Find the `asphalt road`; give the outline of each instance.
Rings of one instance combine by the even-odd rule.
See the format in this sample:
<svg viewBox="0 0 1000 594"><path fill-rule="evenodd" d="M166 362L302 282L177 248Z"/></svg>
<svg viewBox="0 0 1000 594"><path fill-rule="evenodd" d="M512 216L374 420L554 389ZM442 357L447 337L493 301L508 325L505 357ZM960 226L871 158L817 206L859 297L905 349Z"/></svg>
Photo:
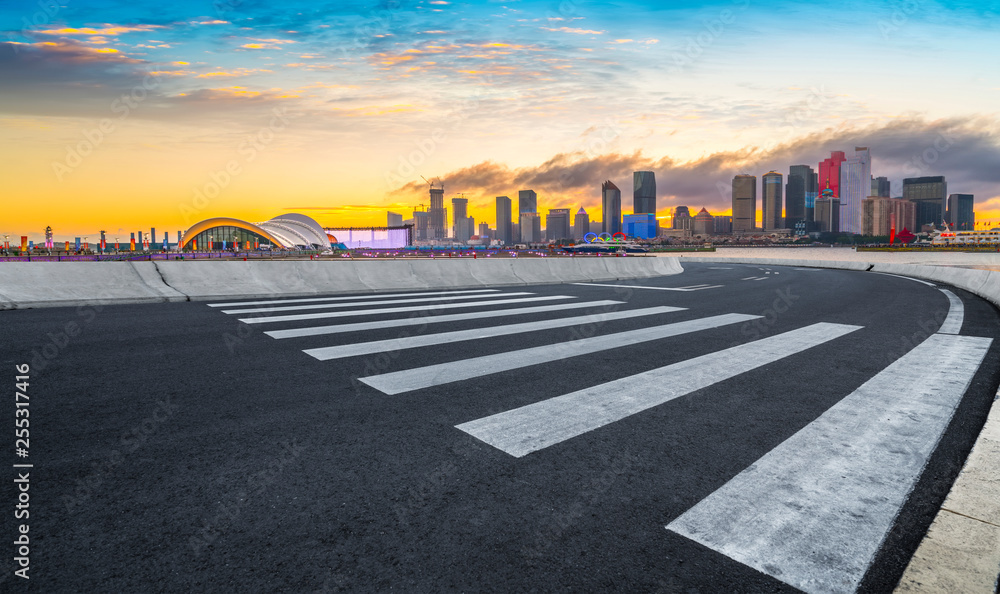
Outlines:
<svg viewBox="0 0 1000 594"><path fill-rule="evenodd" d="M887 591L894 586L944 498L986 418L1000 378L999 320L994 306L961 290L876 273L686 262L683 275L594 285L567 284L418 296L357 296L347 299L213 307L206 302L0 311L0 360L11 395L18 364L30 363L30 452L27 459L4 453L8 464L30 463L30 520L14 520L16 468L3 480L3 541L13 542L20 522L30 523L30 583L15 577L11 543L0 589L42 591L629 591L660 592ZM15 423L15 397L4 400L4 423Z"/></svg>

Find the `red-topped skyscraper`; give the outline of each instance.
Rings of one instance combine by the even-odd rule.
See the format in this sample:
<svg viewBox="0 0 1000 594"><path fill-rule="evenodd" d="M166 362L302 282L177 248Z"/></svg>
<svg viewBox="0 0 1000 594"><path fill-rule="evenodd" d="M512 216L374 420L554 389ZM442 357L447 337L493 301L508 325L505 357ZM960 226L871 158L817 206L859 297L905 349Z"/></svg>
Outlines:
<svg viewBox="0 0 1000 594"><path fill-rule="evenodd" d="M831 189L834 197L841 197L840 186L841 164L847 160L844 152L840 151L832 151L830 158L825 159L819 163L819 171L818 178L819 186L818 190L821 195L824 189Z"/></svg>

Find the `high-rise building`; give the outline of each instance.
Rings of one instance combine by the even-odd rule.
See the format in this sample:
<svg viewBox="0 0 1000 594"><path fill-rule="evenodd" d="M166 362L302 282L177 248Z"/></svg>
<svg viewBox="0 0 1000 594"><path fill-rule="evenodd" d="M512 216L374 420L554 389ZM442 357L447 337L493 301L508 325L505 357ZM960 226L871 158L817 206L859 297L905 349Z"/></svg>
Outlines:
<svg viewBox="0 0 1000 594"><path fill-rule="evenodd" d="M429 213L426 211L413 211L414 231L414 239L424 241L429 240Z"/></svg>
<svg viewBox="0 0 1000 594"><path fill-rule="evenodd" d="M475 227L475 221L473 217L467 217L456 218L455 223L454 240L459 243L464 243L469 241L474 233Z"/></svg>
<svg viewBox="0 0 1000 594"><path fill-rule="evenodd" d="M442 182L439 188L435 188L433 182L430 187L430 207L428 213L428 239L443 239L447 233L447 214L444 205L444 187Z"/></svg>
<svg viewBox="0 0 1000 594"><path fill-rule="evenodd" d="M692 230L694 235L701 235L703 236L714 235L715 229L714 217L703 207L694 217Z"/></svg>
<svg viewBox="0 0 1000 594"><path fill-rule="evenodd" d="M538 222L540 230L540 216L537 216L537 195L535 191L531 190L519 190L518 219L521 232L520 241L524 243L533 242L539 242L541 239L539 235L534 234L533 225ZM523 218L524 213L536 214L537 221L533 219L526 222ZM531 239L525 239L526 235Z"/></svg>
<svg viewBox="0 0 1000 594"><path fill-rule="evenodd" d="M692 217L687 206L682 205L675 207L671 226L673 229L692 230Z"/></svg>
<svg viewBox="0 0 1000 594"><path fill-rule="evenodd" d="M862 234L868 236L889 236L894 226L897 234L904 229L912 230L915 218L915 206L911 201L895 198L889 198L877 196L871 196L862 201Z"/></svg>
<svg viewBox="0 0 1000 594"><path fill-rule="evenodd" d="M949 194L947 204L947 220L952 230L958 231L975 230L974 195L970 194Z"/></svg>
<svg viewBox="0 0 1000 594"><path fill-rule="evenodd" d="M452 215L454 223L452 236L458 241L467 241L472 234L472 229L465 220L467 217L467 212L468 200L465 198L452 198ZM458 232L460 223L463 227L461 237ZM468 237L464 237L467 232Z"/></svg>
<svg viewBox="0 0 1000 594"><path fill-rule="evenodd" d="M526 213L524 212L534 213L538 212L537 207L537 193L532 190L520 190L518 194L519 201L518 210L519 213Z"/></svg>
<svg viewBox="0 0 1000 594"><path fill-rule="evenodd" d="M789 172L785 187L785 228L795 228L795 224L801 221L812 221L815 202L818 191L815 187L817 175L809 165L794 165L789 167Z"/></svg>
<svg viewBox="0 0 1000 594"><path fill-rule="evenodd" d="M770 171L762 177L762 228L765 230L773 230L783 228L782 210L783 212L782 187L783 175L774 171Z"/></svg>
<svg viewBox="0 0 1000 594"><path fill-rule="evenodd" d="M914 202L916 206L916 219L914 232L920 231L923 225L929 225L940 226L945 218L947 191L947 184L944 176L927 176L915 178L907 178L903 180L903 198Z"/></svg>
<svg viewBox="0 0 1000 594"><path fill-rule="evenodd" d="M389 211L387 213L387 227L398 227L402 226L403 222L403 215Z"/></svg>
<svg viewBox="0 0 1000 594"><path fill-rule="evenodd" d="M862 201L868 196L871 189L871 159L870 150L866 147L856 147L854 154L847 158L845 162L841 164L840 185L841 216L840 221L840 230L848 233L857 234L862 233Z"/></svg>
<svg viewBox="0 0 1000 594"><path fill-rule="evenodd" d="M577 240L583 239L586 234L590 232L590 219L588 214L582 206L575 215L573 229L573 238Z"/></svg>
<svg viewBox="0 0 1000 594"><path fill-rule="evenodd" d="M658 224L654 213L636 213L623 216L623 232L627 237L643 239L652 239L658 236Z"/></svg>
<svg viewBox="0 0 1000 594"><path fill-rule="evenodd" d="M886 197L890 197L890 190L891 188L890 183L887 177L873 177L871 181L871 189L870 196Z"/></svg>
<svg viewBox="0 0 1000 594"><path fill-rule="evenodd" d="M815 204L815 221L820 231L827 232L838 232L840 228L840 215L841 211L840 200L833 193L832 189L824 189Z"/></svg>
<svg viewBox="0 0 1000 594"><path fill-rule="evenodd" d="M621 232L621 223L622 219L621 208L621 190L609 180L602 184L602 232L612 234Z"/></svg>
<svg viewBox="0 0 1000 594"><path fill-rule="evenodd" d="M520 214L520 242L525 244L534 243L541 243L544 239L541 233L541 218L538 212L524 212Z"/></svg>
<svg viewBox="0 0 1000 594"><path fill-rule="evenodd" d="M150 246L151 250L156 243L156 234L155 227L151 227L151 230L149 236Z"/></svg>
<svg viewBox="0 0 1000 594"><path fill-rule="evenodd" d="M570 221L570 209L550 209L546 219L546 239L550 241L555 240L571 238Z"/></svg>
<svg viewBox="0 0 1000 594"><path fill-rule="evenodd" d="M498 196L496 199L496 239L503 242L503 245L512 245L514 242L511 214L512 206L511 199L506 196Z"/></svg>
<svg viewBox="0 0 1000 594"><path fill-rule="evenodd" d="M714 217L714 229L716 235L725 234L731 234L733 231L733 220L732 216L726 215L718 215Z"/></svg>
<svg viewBox="0 0 1000 594"><path fill-rule="evenodd" d="M756 218L756 176L743 174L733 177L732 188L733 234L749 233L755 230Z"/></svg>
<svg viewBox="0 0 1000 594"><path fill-rule="evenodd" d="M478 225L478 234L480 238L488 238L492 239L494 234L490 228L489 229L488 223L483 222Z"/></svg>
<svg viewBox="0 0 1000 594"><path fill-rule="evenodd" d="M656 190L655 177L653 171L638 171L633 173L633 214L651 213L655 215L656 209Z"/></svg>
<svg viewBox="0 0 1000 594"><path fill-rule="evenodd" d="M841 151L832 151L830 157L824 160L819 163L818 180L818 192L828 189L832 190L834 197L840 197L840 189L841 165L846 159L845 153Z"/></svg>

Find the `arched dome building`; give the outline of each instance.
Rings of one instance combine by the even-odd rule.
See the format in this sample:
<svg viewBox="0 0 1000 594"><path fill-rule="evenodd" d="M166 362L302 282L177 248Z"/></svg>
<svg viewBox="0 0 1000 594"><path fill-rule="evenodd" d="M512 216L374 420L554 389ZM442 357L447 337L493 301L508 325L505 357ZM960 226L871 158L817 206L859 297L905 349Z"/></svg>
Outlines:
<svg viewBox="0 0 1000 594"><path fill-rule="evenodd" d="M265 222L255 224L233 218L217 217L198 222L185 232L179 248L184 249L223 249L224 243L227 248L236 244L243 246L258 243L280 249L326 250L335 242L313 218L297 213L280 215Z"/></svg>

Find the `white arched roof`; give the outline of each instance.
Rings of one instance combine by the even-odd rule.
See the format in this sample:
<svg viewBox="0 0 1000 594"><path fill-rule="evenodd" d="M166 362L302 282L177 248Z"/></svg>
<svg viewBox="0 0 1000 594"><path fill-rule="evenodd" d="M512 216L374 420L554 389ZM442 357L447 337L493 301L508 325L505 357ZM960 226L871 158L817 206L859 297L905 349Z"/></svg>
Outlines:
<svg viewBox="0 0 1000 594"><path fill-rule="evenodd" d="M257 225L280 238L288 246L318 246L329 247L329 240L323 228L313 218L297 213L287 213Z"/></svg>

